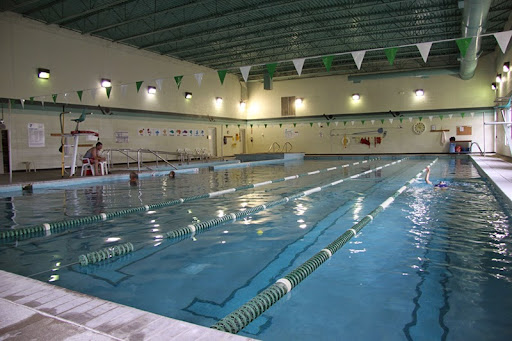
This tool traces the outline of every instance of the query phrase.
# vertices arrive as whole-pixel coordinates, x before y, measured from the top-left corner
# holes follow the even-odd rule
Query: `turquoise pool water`
[[[296,162],[277,165],[184,175],[172,180],[163,177],[141,180],[136,188],[124,183],[53,191],[42,191],[22,196],[3,198],[2,227],[11,228],[117,210],[186,197],[345,164],[352,165],[341,170],[326,172],[143,213],[124,216],[105,222],[71,228],[57,234],[17,241],[2,241],[0,248],[0,268],[120,303],[209,327],[318,252],[385,200],[433,160],[428,157],[405,161],[224,225],[178,242],[163,239],[164,233],[190,224],[246,209],[390,163],[389,158],[352,166],[353,160],[331,160]],[[449,190],[435,190],[421,181],[415,182],[343,248],[283,298],[238,334],[265,340],[308,339],[500,340],[511,339],[512,295],[510,211],[493,193],[468,160],[441,159],[433,166],[431,180],[448,180]],[[123,242],[132,242],[138,251],[108,262],[83,267],[77,264],[78,255]]]

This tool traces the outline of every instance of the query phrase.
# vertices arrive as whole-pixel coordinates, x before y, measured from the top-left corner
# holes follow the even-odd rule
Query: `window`
[[[281,112],[282,116],[295,116],[295,102],[296,98],[295,96],[292,96],[288,97],[281,97]]]

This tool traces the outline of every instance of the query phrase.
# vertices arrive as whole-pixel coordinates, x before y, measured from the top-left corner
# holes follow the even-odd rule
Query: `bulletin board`
[[[456,135],[472,135],[472,126],[457,126],[456,129]]]

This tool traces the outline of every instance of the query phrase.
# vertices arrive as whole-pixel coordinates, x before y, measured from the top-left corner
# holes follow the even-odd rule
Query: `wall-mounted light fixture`
[[[503,72],[508,73],[510,70],[510,62],[505,62],[503,65]]]
[[[295,101],[295,106],[298,107],[299,107],[303,105],[303,100],[304,102],[303,98],[296,98]]]
[[[424,96],[424,90],[422,89],[419,89],[415,90],[415,93],[417,97],[420,97]]]
[[[112,83],[111,85],[111,80],[109,79],[102,79],[101,82],[101,86],[105,88],[110,87],[111,87]]]
[[[192,93],[190,92],[185,92],[185,98],[187,99],[191,99],[192,97]]]
[[[45,79],[49,79],[50,77],[50,71],[49,69],[39,68],[38,69],[38,78]]]
[[[244,111],[246,108],[246,103],[245,101],[241,101],[240,104],[240,110]]]
[[[497,74],[496,78],[496,82],[499,83],[501,83],[502,79],[502,75],[501,74]]]
[[[148,94],[156,94],[156,87],[152,86],[148,86]]]
[[[497,83],[493,82],[492,84],[491,82],[491,88],[492,90],[496,90],[497,88]]]
[[[352,94],[352,98],[355,102],[356,101],[360,100],[360,94],[356,93]]]
[[[223,100],[222,97],[216,97],[216,104],[218,105],[222,104]]]

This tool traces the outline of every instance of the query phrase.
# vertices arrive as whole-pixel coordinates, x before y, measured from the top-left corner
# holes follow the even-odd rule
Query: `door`
[[[246,142],[245,138],[246,130],[244,129],[240,129],[240,139],[242,146],[242,153],[245,154],[247,153],[246,146]]]
[[[212,158],[217,156],[217,145],[216,140],[217,142],[216,132],[216,128],[214,127],[212,128],[208,128],[208,136],[207,136],[209,144],[209,152]]]

